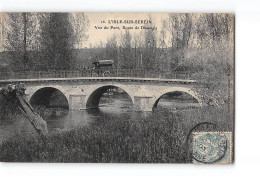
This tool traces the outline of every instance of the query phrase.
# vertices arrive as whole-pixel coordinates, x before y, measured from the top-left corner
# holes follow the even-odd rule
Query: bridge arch
[[[47,106],[69,108],[69,101],[68,97],[65,92],[61,88],[50,86],[43,86],[45,87],[40,87],[33,89],[30,90],[31,93],[29,95],[29,101],[31,105],[42,105]]]
[[[168,93],[177,92],[186,93],[193,97],[197,101],[201,108],[202,106],[202,102],[199,97],[197,93],[191,89],[190,88],[180,87],[170,87],[172,88],[168,88],[161,91],[154,96],[153,107],[153,109],[156,108],[159,101],[162,97],[164,95]]]
[[[126,86],[113,84],[106,84],[108,85],[103,85],[96,88],[91,92],[87,99],[86,103],[86,107],[89,108],[98,107],[99,105],[100,99],[102,96],[108,89],[119,88],[125,92],[128,95],[132,102],[133,105],[134,103],[134,96],[130,90],[128,90]]]

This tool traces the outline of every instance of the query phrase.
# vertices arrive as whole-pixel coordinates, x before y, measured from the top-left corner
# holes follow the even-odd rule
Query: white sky
[[[149,20],[149,15],[151,16],[152,22],[155,27],[157,27],[157,32],[159,33],[161,29],[161,19],[167,18],[170,15],[167,13],[86,13],[88,17],[89,21],[89,29],[87,33],[89,37],[87,41],[83,43],[83,47],[89,47],[91,43],[92,45],[93,46],[99,44],[100,41],[106,42],[109,37],[113,36],[113,34],[120,34],[120,33],[125,30],[122,30],[123,26],[134,26],[132,27],[139,26],[140,28],[145,24],[111,24],[105,23],[107,24],[102,24],[101,21],[104,20],[108,23],[108,20]],[[102,26],[102,27],[106,26],[110,27],[111,26],[119,26],[121,30],[115,29],[101,29],[97,30],[94,26]],[[138,33],[142,30],[138,30],[134,29],[133,30],[129,30],[131,34]]]

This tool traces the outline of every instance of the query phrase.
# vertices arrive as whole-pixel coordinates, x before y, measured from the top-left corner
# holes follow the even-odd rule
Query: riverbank
[[[210,122],[216,124],[218,128],[224,131],[232,131],[233,122],[231,120],[228,112],[225,107],[221,108],[206,107],[202,109],[194,109],[189,111],[173,113],[166,110],[154,113],[142,114],[137,113],[131,118],[116,118],[109,117],[98,120],[91,125],[77,128],[73,130],[53,134],[49,136],[48,140],[44,144],[40,139],[34,138],[25,138],[22,136],[17,136],[3,143],[0,147],[0,161],[18,162],[90,162],[143,163],[182,163],[191,162],[191,156],[187,141],[187,137],[191,129],[197,124],[204,122]],[[208,125],[199,130],[213,130],[212,126]]]

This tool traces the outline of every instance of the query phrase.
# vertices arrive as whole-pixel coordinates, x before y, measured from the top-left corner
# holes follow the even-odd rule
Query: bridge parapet
[[[37,71],[15,72],[1,72],[0,75],[0,80],[13,79],[35,79],[56,78],[68,78],[89,77],[122,77],[143,78],[150,78],[171,79],[191,79],[191,74],[184,72],[159,71],[140,70],[132,69],[109,69],[107,70],[103,69],[101,70],[92,70],[70,71],[61,70],[51,71]]]
[[[194,84],[198,82],[195,80],[175,79],[170,79],[150,78],[146,78],[126,77],[78,77],[76,78],[48,78],[42,79],[44,78],[36,79],[10,79],[0,80],[0,86],[5,84],[12,83],[40,83],[57,82],[55,83],[64,82],[71,82],[90,81],[98,81],[109,82],[113,81],[124,82],[136,82],[151,83],[155,83],[182,84]]]

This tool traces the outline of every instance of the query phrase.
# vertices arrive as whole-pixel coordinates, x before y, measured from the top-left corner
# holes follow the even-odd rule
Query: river
[[[134,112],[132,102],[129,98],[123,98],[115,95],[113,96],[103,96],[100,100],[99,108],[83,110],[75,111],[67,111],[61,114],[55,115],[50,115],[44,119],[47,121],[48,127],[50,131],[63,130],[69,130],[81,126],[88,125],[92,122],[101,118],[117,117],[130,118],[137,115],[142,115],[145,113],[140,114],[140,112]],[[155,113],[159,110],[168,109],[173,110],[177,107],[182,107],[184,108],[189,106],[193,106],[198,107],[198,103],[193,103],[195,102],[190,100],[172,99],[161,99],[158,104],[157,109],[153,112]]]
[[[114,95],[112,96],[105,96],[101,97],[100,102],[99,108],[83,110],[71,111],[67,109],[55,108],[50,109],[46,109],[41,115],[47,123],[48,129],[50,133],[63,131],[66,130],[71,130],[83,126],[90,125],[91,123],[103,118],[114,118],[112,117],[132,118],[133,116],[144,115],[148,114],[144,112],[134,112],[133,110],[132,101],[128,98],[121,96]],[[12,122],[0,122],[0,134],[1,132],[0,140],[0,144],[5,140],[11,137],[16,134],[23,135],[31,135],[32,127],[28,121],[22,120],[16,120]],[[178,107],[184,107],[193,106],[198,107],[198,104],[191,100],[176,99],[172,98],[170,99],[164,98],[159,101],[156,110],[152,112],[155,113],[159,110],[163,110],[165,108],[172,110],[174,110]],[[147,113],[151,115],[151,112]]]

